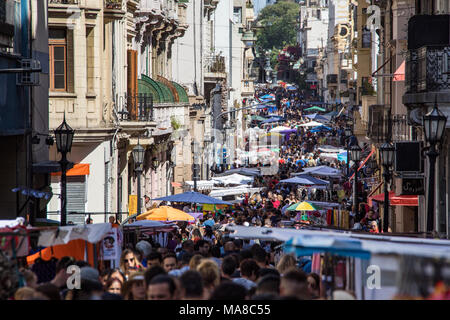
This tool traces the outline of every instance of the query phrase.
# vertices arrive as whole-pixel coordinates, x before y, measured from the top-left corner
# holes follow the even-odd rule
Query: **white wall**
[[[86,177],[87,185],[87,201],[85,207],[85,211],[88,212],[103,213],[105,210],[104,204],[105,200],[105,158],[108,162],[110,153],[110,145],[109,140],[96,145],[91,144],[82,146],[78,145],[74,145],[71,152],[68,156],[69,161],[76,163],[90,164],[90,174]],[[47,206],[47,211],[60,211],[60,198],[56,195],[54,195]],[[60,177],[55,177],[53,176],[51,180],[51,186],[53,194],[60,194]],[[99,223],[104,222],[104,215],[99,214],[91,216],[95,223]],[[111,207],[111,197],[109,193],[109,208],[106,209],[109,211]],[[57,216],[50,215],[49,218],[52,219],[59,220]],[[53,154],[57,150],[52,150]]]
[[[200,47],[202,33],[201,26],[201,1],[192,1],[187,3],[186,22],[189,26],[183,37],[175,39],[173,46],[172,65],[173,80],[178,83],[187,86],[189,90],[188,94],[194,94],[193,85],[196,81],[199,95],[203,95],[203,73],[201,67],[201,45]]]

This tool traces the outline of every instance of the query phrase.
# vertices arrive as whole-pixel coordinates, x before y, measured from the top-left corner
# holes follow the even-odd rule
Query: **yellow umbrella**
[[[318,206],[312,204],[305,201],[302,202],[298,204],[295,204],[289,207],[287,210],[300,211],[317,211],[322,209]]]
[[[174,208],[169,206],[162,206],[157,208],[151,209],[137,217],[137,220],[144,220],[165,221],[194,221],[195,219],[194,217],[183,211]]]

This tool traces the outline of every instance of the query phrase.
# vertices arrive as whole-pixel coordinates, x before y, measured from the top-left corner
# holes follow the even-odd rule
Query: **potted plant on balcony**
[[[178,120],[175,116],[171,116],[171,125],[174,130],[175,131],[176,131],[182,127],[182,126]]]

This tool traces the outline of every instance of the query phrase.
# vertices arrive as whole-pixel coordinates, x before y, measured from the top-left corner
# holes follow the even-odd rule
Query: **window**
[[[50,91],[67,91],[67,53],[66,30],[64,29],[49,29],[49,51],[50,73]]]
[[[234,7],[233,14],[233,21],[236,23],[242,23],[242,8],[240,7]]]
[[[95,55],[94,48],[94,28],[88,27],[86,29],[86,61],[87,61],[86,65],[87,87],[87,89],[88,93],[92,93],[94,90],[94,79],[95,75],[94,66]]]
[[[12,1],[6,1],[2,0],[4,1],[0,1],[0,47],[13,47],[13,43],[15,19],[15,3]]]
[[[362,41],[362,48],[371,48],[371,34],[370,30],[365,27],[363,28]]]

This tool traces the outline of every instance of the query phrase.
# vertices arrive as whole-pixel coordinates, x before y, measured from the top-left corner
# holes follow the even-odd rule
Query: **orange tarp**
[[[32,265],[37,258],[41,258],[47,261],[53,257],[59,259],[65,256],[71,256],[78,260],[85,260],[85,249],[87,244],[88,259],[87,260],[92,267],[94,265],[93,244],[92,244],[80,239],[81,240],[73,240],[66,244],[61,245],[57,245],[50,247],[48,247],[32,255],[27,256],[27,264]],[[99,245],[96,252],[99,252]]]
[[[90,165],[88,164],[84,164],[78,163],[80,164],[75,164],[72,169],[68,170],[66,174],[68,176],[72,176],[89,175],[90,173]],[[62,175],[61,174],[61,172],[53,172],[55,173],[51,173],[51,175],[58,176]]]

